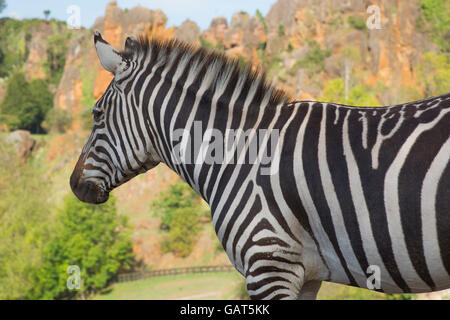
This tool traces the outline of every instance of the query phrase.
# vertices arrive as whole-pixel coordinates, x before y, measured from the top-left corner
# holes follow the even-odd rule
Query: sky
[[[270,8],[277,0],[139,0],[117,0],[118,7],[129,9],[137,5],[152,9],[160,9],[165,13],[168,18],[167,27],[177,26],[187,19],[194,20],[203,31],[208,28],[212,19],[219,16],[224,16],[230,21],[233,14],[240,11],[245,11],[252,15],[259,9],[263,15],[267,14]],[[74,11],[67,13],[74,4],[80,9],[80,20],[82,27],[91,28],[94,23],[96,18],[104,15],[106,5],[112,0],[41,0],[37,1],[33,0],[6,0],[7,6],[5,10],[0,14],[0,17],[12,17],[20,19],[27,18],[44,18],[44,10],[51,10],[50,17],[66,22]]]

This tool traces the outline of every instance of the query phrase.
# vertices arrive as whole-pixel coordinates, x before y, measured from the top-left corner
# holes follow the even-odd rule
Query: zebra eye
[[[102,115],[103,113],[102,111],[95,109],[94,109],[92,113],[93,113],[94,119],[96,121],[98,121]]]

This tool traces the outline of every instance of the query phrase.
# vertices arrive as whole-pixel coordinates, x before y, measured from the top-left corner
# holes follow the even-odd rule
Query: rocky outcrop
[[[417,87],[414,68],[423,53],[437,49],[427,35],[417,30],[415,23],[420,14],[419,0],[405,1],[369,0],[333,0],[323,1],[301,0],[278,0],[265,17],[251,16],[244,12],[235,13],[229,24],[223,16],[213,19],[209,28],[202,33],[194,21],[187,20],[176,28],[166,28],[167,17],[159,10],[154,11],[138,6],[126,12],[117,6],[117,2],[112,2],[108,5],[104,16],[97,19],[93,28],[101,31],[105,39],[118,48],[122,47],[126,36],[143,34],[160,38],[168,38],[172,37],[198,45],[202,44],[222,50],[228,55],[241,57],[257,65],[262,65],[279,84],[297,97],[318,98],[326,82],[342,75],[341,61],[349,46],[357,51],[358,61],[352,65],[352,74],[357,74],[367,87],[375,87],[380,83],[393,90],[382,97],[382,103],[395,103],[395,91],[403,87]],[[91,41],[92,36],[91,31],[81,32],[73,41],[68,53],[65,72],[55,97],[55,105],[66,110],[75,115],[80,113],[86,101],[93,101],[101,96],[113,76],[101,68]],[[314,47],[313,43],[317,44],[321,50],[331,52],[325,59],[323,70],[313,75],[314,80],[306,69],[298,66],[298,62],[305,58]],[[354,18],[364,22],[371,16],[365,10],[370,4],[380,7],[381,30],[374,29],[370,30],[364,25],[357,28],[348,21]],[[87,92],[91,92],[93,97],[86,97]]]
[[[25,160],[29,157],[36,146],[36,140],[31,136],[30,132],[22,130],[18,130],[10,133],[5,137],[5,142],[11,144],[20,159]]]
[[[176,29],[174,33],[174,38],[187,42],[198,45],[200,44],[200,29],[198,25],[193,21],[192,21],[188,19],[185,21],[177,28]]]
[[[67,54],[65,70],[54,99],[55,107],[67,110],[75,119],[79,119],[79,115],[86,109],[93,107],[95,100],[99,99],[112,79],[112,75],[101,67],[92,42],[93,34],[91,30],[82,30],[72,42]],[[126,12],[117,6],[115,1],[108,4],[105,15],[97,19],[92,29],[99,30],[107,41],[118,48],[122,48],[127,36],[132,35],[137,36],[141,35],[162,38],[171,38],[174,33],[174,28],[166,28],[167,17],[159,10],[151,10],[138,6]],[[74,120],[73,130],[79,130],[80,121]]]
[[[28,80],[33,79],[45,79],[48,75],[45,70],[45,66],[48,61],[48,51],[49,47],[55,45],[50,39],[56,35],[64,34],[66,27],[63,23],[51,23],[47,21],[43,21],[34,26],[28,33],[30,37],[27,44],[28,56],[24,66],[25,73]]]
[[[202,35],[203,39],[214,46],[218,47],[218,45],[223,45],[224,40],[224,36],[226,32],[228,29],[228,23],[226,18],[224,17],[219,17],[214,19],[213,19],[208,29],[204,31]]]

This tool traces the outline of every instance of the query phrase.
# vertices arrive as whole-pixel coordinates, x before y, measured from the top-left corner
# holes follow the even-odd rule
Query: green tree
[[[349,91],[347,100],[345,93],[345,85],[343,80],[339,78],[332,80],[328,82],[323,91],[322,95],[319,99],[320,101],[337,103],[358,106],[375,106],[379,105],[379,103],[375,96],[363,85],[359,85],[352,87]]]
[[[200,201],[200,197],[194,192],[190,186],[180,181],[171,185],[170,185],[167,191],[160,194],[159,199],[154,201],[151,205],[151,209],[155,214],[155,216],[159,217],[161,221],[160,228],[164,230],[169,230],[171,227],[173,219],[178,209],[187,208],[198,207]]]
[[[422,55],[421,59],[417,67],[418,73],[418,77],[422,85],[424,92],[425,97],[434,96],[450,92],[450,54],[442,54],[431,52],[429,52]]]
[[[8,80],[6,92],[4,100],[1,106],[1,114],[0,121],[6,123],[10,129],[25,129],[35,133],[42,132],[41,124],[45,117],[48,110],[52,107],[53,101],[53,96],[49,90],[48,86],[45,81],[39,79],[29,82],[25,79],[25,75],[21,72],[15,71]]]
[[[340,61],[342,78],[344,79],[345,91],[345,95],[346,99],[348,99],[351,86],[350,80],[353,67],[359,63],[361,59],[359,48],[349,45],[343,47],[341,53],[339,61]]]
[[[56,33],[56,34],[47,37],[48,46],[47,49],[47,58],[43,65],[48,79],[50,83],[56,85],[60,82],[64,69],[66,60],[67,48],[67,44],[72,36],[72,32],[68,32],[60,34]]]
[[[130,268],[134,258],[128,224],[124,216],[117,216],[115,204],[115,198],[111,198],[107,203],[100,205],[93,205],[82,203],[72,195],[65,197],[64,206],[57,214],[57,225],[46,245],[43,256],[44,263],[37,275],[34,297],[45,299],[58,299],[73,298],[77,296],[84,298],[107,286],[120,270]],[[81,271],[81,290],[69,290],[66,285],[68,277],[67,270],[70,265],[77,265]]]
[[[311,77],[318,73],[324,71],[325,59],[331,55],[331,51],[327,49],[322,49],[318,43],[314,41],[308,41],[308,45],[310,48],[305,57],[294,64],[295,69],[299,67],[306,69],[308,76]]]
[[[421,6],[424,17],[428,24],[428,28],[434,41],[440,46],[443,51],[450,52],[450,2],[447,0],[421,0]]]
[[[174,210],[167,241],[163,244],[163,251],[169,251],[179,256],[184,257],[188,256],[191,252],[197,240],[197,235],[200,229],[200,216],[197,207],[185,207]]]
[[[43,11],[45,19],[48,20],[50,16],[51,12],[51,11],[47,9],[48,10],[45,10]]]
[[[192,190],[190,186],[183,182],[179,181],[169,187],[167,191],[160,194],[160,198],[152,203],[151,208],[155,215],[161,219],[161,229],[167,231],[167,236],[163,241],[161,245],[163,252],[172,252],[179,256],[185,256],[189,255],[197,239],[196,237],[200,229],[202,218],[206,217],[210,217],[209,210],[205,209],[204,204],[199,196]]]

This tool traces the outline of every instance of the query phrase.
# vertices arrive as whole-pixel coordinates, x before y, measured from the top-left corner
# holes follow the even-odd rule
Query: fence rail
[[[118,282],[126,282],[137,281],[143,279],[154,277],[166,276],[188,274],[201,274],[205,273],[226,272],[230,272],[234,270],[234,266],[224,265],[218,266],[204,266],[188,267],[180,268],[164,269],[148,271],[137,272],[121,274],[118,277]]]

